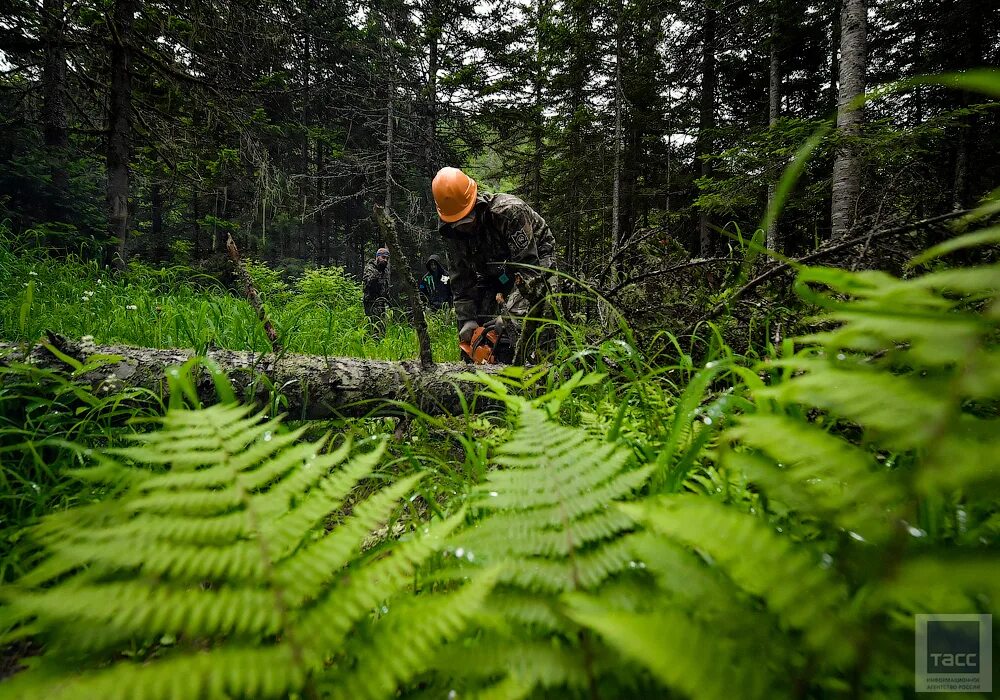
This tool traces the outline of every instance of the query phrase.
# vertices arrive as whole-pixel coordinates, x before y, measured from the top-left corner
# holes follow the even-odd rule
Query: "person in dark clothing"
[[[363,296],[363,306],[365,314],[372,326],[376,337],[380,336],[384,331],[385,318],[388,309],[391,286],[390,281],[389,254],[388,249],[383,247],[378,249],[374,260],[367,263],[364,269],[362,278]]]
[[[438,309],[446,306],[451,303],[452,297],[450,282],[450,277],[447,271],[441,264],[439,256],[431,254],[426,263],[427,274],[423,276],[419,284],[419,291],[426,304],[433,309]]]
[[[478,326],[497,318],[498,314],[529,319],[522,329],[530,336],[538,324],[530,319],[552,318],[555,313],[549,296],[555,291],[557,278],[549,272],[533,268],[555,269],[555,239],[544,219],[521,199],[511,194],[479,192],[475,181],[456,168],[442,168],[434,178],[433,191],[441,223],[440,234],[450,242],[454,269],[450,280],[458,322],[460,342],[468,342]],[[515,359],[523,362],[532,358],[527,344],[521,346]],[[508,328],[503,333],[509,338],[517,338],[518,328]]]

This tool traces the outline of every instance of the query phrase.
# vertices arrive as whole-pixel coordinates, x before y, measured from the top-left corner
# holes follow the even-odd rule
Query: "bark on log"
[[[238,398],[264,405],[270,400],[272,385],[288,402],[280,407],[291,419],[315,419],[377,415],[403,415],[405,411],[386,402],[405,401],[432,415],[462,412],[460,394],[470,400],[474,391],[483,386],[458,377],[471,369],[468,364],[442,363],[423,368],[418,360],[391,361],[223,350],[209,350],[206,354],[228,377]],[[91,385],[98,395],[131,387],[149,389],[165,397],[168,393],[167,373],[196,355],[193,350],[148,348],[125,346],[100,346],[84,341],[71,341],[59,338],[55,344],[59,351],[85,364],[94,355],[116,356],[114,361],[79,376],[80,380]],[[25,361],[43,368],[73,370],[42,344],[26,352],[23,346],[0,342],[0,365]],[[198,371],[196,382],[199,396],[208,403],[216,399],[214,383],[207,371]],[[505,365],[476,367],[476,371],[493,374],[503,371]]]

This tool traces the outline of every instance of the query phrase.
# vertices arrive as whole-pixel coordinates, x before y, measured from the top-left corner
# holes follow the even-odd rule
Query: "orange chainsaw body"
[[[480,326],[475,329],[470,342],[460,342],[459,346],[465,358],[473,364],[479,365],[486,364],[497,364],[494,352],[498,339],[498,334],[491,328]]]

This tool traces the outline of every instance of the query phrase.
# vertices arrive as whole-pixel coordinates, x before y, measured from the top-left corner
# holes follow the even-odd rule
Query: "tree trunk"
[[[281,393],[288,401],[280,407],[291,419],[319,419],[341,417],[403,414],[401,410],[383,403],[390,401],[407,401],[429,414],[462,413],[460,394],[469,400],[482,385],[460,377],[471,370],[467,364],[446,363],[423,366],[415,359],[397,362],[376,360],[222,350],[208,350],[205,357],[216,364],[229,379],[239,399],[269,406],[271,387],[282,387]],[[112,362],[78,376],[79,380],[91,385],[98,396],[128,388],[148,389],[161,395],[168,395],[167,371],[196,356],[193,350],[143,348],[126,346],[103,346],[60,339],[56,346],[63,353],[85,364],[94,355],[112,355]],[[42,345],[34,347],[26,358],[23,347],[0,342],[0,365],[27,361],[39,368],[73,371]],[[196,383],[199,396],[208,402],[216,398],[214,382],[207,372],[200,372]],[[504,370],[505,365],[476,366],[476,371],[491,374]]]
[[[779,3],[775,0],[773,9],[770,42],[769,75],[769,125],[773,130],[779,118],[781,103],[781,82],[779,40],[779,16],[780,8]],[[778,248],[778,237],[777,216],[771,216],[766,234],[766,247],[770,250],[780,252]],[[767,193],[767,209],[770,213],[775,201],[776,185],[776,178],[780,176],[780,172],[769,178]]]
[[[308,1],[304,18],[302,39],[303,43],[303,91],[301,113],[302,142],[301,147],[301,165],[303,177],[302,191],[303,203],[303,213],[301,223],[302,228],[300,238],[302,245],[303,258],[308,253],[306,242],[315,228],[309,205],[309,176],[311,161],[311,155],[309,131],[310,108],[311,56],[311,39],[309,31],[309,27],[313,14],[313,0]],[[314,250],[314,256],[318,258],[318,250]]]
[[[830,87],[828,95],[828,101],[830,113],[835,115],[838,105],[838,85],[840,74],[841,17],[843,9],[843,0],[834,0],[831,16],[830,69]]]
[[[536,0],[536,16],[535,57],[533,94],[534,108],[534,122],[533,126],[534,146],[532,157],[532,191],[533,201],[536,206],[541,204],[542,198],[541,174],[543,163],[543,144],[544,112],[542,96],[544,71],[543,66],[542,31],[545,15],[545,0]]]
[[[199,193],[198,187],[196,183],[192,181],[191,186],[191,227],[193,260],[197,261],[201,259],[201,243]]]
[[[54,221],[63,220],[65,213],[65,204],[69,179],[65,163],[69,144],[66,109],[66,54],[64,42],[65,0],[43,0],[43,15],[45,58],[43,77],[43,96],[42,115],[44,143],[48,152],[53,193],[53,197],[48,208],[48,217]]]
[[[386,117],[386,139],[385,162],[385,193],[383,206],[387,211],[391,211],[392,205],[392,192],[393,176],[392,178],[395,115],[394,109],[395,95],[395,62],[392,18],[387,16],[385,22],[387,53],[389,63],[387,72],[388,76]]]
[[[316,248],[317,262],[322,265],[330,265],[328,218],[323,203],[323,173],[325,166],[325,147],[323,141],[318,139],[315,145],[315,165],[316,173],[315,188],[316,218],[315,222],[316,232]],[[317,116],[322,120],[322,114]]]
[[[413,326],[417,335],[421,365],[428,368],[434,364],[427,325],[422,306],[417,290],[418,284],[400,241],[395,221],[390,210],[376,208],[375,216],[384,241],[392,250],[392,254],[397,259],[389,266],[392,280],[398,290],[402,291],[409,303]]]
[[[571,3],[570,10],[573,24],[574,40],[569,63],[570,103],[572,114],[569,127],[572,152],[567,160],[570,167],[580,168],[585,158],[583,132],[581,121],[584,112],[588,57],[585,53],[589,44],[589,35],[591,28],[591,20],[581,2]],[[581,239],[582,220],[581,185],[579,177],[573,176],[570,183],[570,206],[568,239],[573,241],[572,257],[568,260],[571,273],[583,268],[583,261],[587,259],[583,254],[590,242]]]
[[[838,239],[847,236],[855,223],[857,204],[860,191],[860,165],[854,140],[858,136],[863,116],[862,108],[853,108],[851,103],[865,92],[867,7],[866,0],[844,0],[841,18],[840,83],[838,101],[837,128],[840,144],[835,157],[833,170],[831,214],[831,238]]]
[[[953,187],[953,209],[957,211],[966,208],[971,202],[975,188],[971,181],[974,175],[979,169],[976,156],[979,139],[979,119],[977,115],[971,114],[964,118],[955,140],[956,148],[955,169]],[[962,36],[957,37],[959,69],[963,71],[983,65],[986,40],[984,29],[986,22],[986,9],[984,0],[962,0],[955,9],[961,13]],[[958,97],[959,107],[968,107],[977,101],[978,96],[963,90]]]
[[[712,166],[707,156],[711,155],[713,148],[712,132],[715,127],[716,59],[717,11],[713,4],[713,0],[703,0],[704,13],[701,64],[702,73],[699,128],[696,146],[696,159],[700,160],[701,177],[710,177],[712,173]],[[701,257],[710,257],[712,248],[710,217],[703,208],[699,214],[699,248]]]
[[[427,36],[428,46],[428,70],[426,91],[427,111],[426,137],[427,141],[425,155],[428,176],[434,177],[438,168],[437,149],[437,75],[439,68],[439,58],[438,53],[441,30],[441,20],[437,7],[437,0],[430,0],[429,4]],[[428,204],[433,205],[433,196]]]
[[[111,78],[109,125],[107,148],[107,198],[110,237],[117,242],[117,265],[124,265],[126,258],[126,248],[129,226],[129,173],[131,126],[131,106],[130,51],[129,44],[135,10],[136,0],[114,0],[109,24],[112,45],[110,66]]]
[[[614,86],[615,92],[615,131],[612,200],[611,245],[612,279],[616,284],[618,280],[618,266],[617,259],[621,243],[620,220],[621,216],[620,207],[620,193],[622,137],[622,114],[621,57],[620,25],[621,17],[619,16],[618,38],[617,42],[615,76]]]
[[[151,220],[150,233],[154,254],[154,260],[163,261],[167,258],[167,243],[163,229],[163,206],[162,187],[156,172],[154,171],[150,185],[150,200]]]

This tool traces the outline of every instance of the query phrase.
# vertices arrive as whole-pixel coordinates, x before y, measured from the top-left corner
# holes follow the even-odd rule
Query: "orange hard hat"
[[[460,220],[470,212],[475,204],[477,193],[477,183],[458,168],[444,167],[439,170],[432,181],[432,190],[436,205],[437,211],[441,220],[450,223]]]

